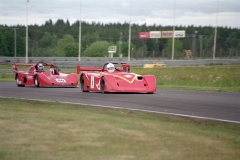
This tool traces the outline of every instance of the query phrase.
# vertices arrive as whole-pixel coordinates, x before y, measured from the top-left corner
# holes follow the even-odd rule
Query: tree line
[[[70,24],[68,20],[65,21],[61,19],[57,20],[54,24],[51,18],[42,25],[28,25],[28,55],[35,57],[77,57],[79,48],[79,20],[72,24]],[[117,51],[114,55],[116,58],[120,53],[124,57],[128,57],[128,45],[129,25],[127,22],[123,23],[111,23],[105,24],[98,22],[89,22],[81,21],[81,56],[86,57],[101,57],[108,56],[108,46],[117,46]],[[172,39],[139,39],[138,35],[139,32],[160,31],[168,31],[172,30],[172,26],[168,26],[139,24],[131,24],[131,56],[136,57],[136,58],[141,56],[148,57],[153,56],[171,58],[172,43]],[[207,56],[211,56],[214,42],[214,31],[215,27],[211,26],[176,26],[175,30],[186,30],[186,37],[176,39],[175,44],[175,58],[177,59],[181,57],[184,50],[192,50],[195,56],[202,57],[202,52]],[[26,26],[22,25],[10,26],[4,25],[0,25],[0,56],[16,56],[18,57],[25,56],[26,52]],[[240,31],[238,28],[222,27],[217,27],[217,38],[216,51],[217,55],[231,52],[231,53],[236,55],[240,50]],[[16,52],[15,49],[15,43],[16,45]]]

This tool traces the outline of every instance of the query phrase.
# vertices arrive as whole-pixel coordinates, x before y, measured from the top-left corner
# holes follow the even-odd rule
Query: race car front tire
[[[39,77],[36,75],[34,79],[34,83],[35,87],[39,87]]]
[[[103,76],[101,79],[101,91],[104,95],[105,91],[105,81]]]

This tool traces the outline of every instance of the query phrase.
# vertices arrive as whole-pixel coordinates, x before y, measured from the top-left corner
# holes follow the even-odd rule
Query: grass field
[[[193,66],[173,67],[169,67],[158,69],[151,69],[133,68],[134,72],[141,74],[146,74],[146,73],[155,75],[157,79],[157,84],[159,88],[172,89],[179,89],[202,90],[219,91],[236,92],[240,92],[240,66],[239,65],[235,66],[199,66],[191,67]]]
[[[55,160],[127,160],[189,160],[238,160],[240,156],[240,124],[231,123],[180,117],[170,116],[160,114],[123,110],[64,104],[58,103],[11,99],[9,98],[0,98],[0,160],[44,160],[48,159]]]

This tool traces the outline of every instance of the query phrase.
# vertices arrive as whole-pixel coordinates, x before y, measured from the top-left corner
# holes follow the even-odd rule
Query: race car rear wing
[[[104,68],[96,67],[80,67],[78,64],[77,69],[77,74],[80,74],[81,71],[95,71],[102,72],[107,71],[107,69],[103,67]],[[119,70],[127,72],[130,72],[130,65],[126,63],[119,63],[121,64],[123,68],[118,68]],[[109,63],[105,63],[104,66],[107,66],[105,65]],[[115,64],[119,64],[117,63],[112,63]]]
[[[14,63],[13,62],[12,67],[14,71],[18,71],[18,70],[17,66],[33,66],[34,64],[20,63]]]
[[[39,62],[37,63],[14,63],[13,62],[12,67],[14,71],[18,71],[17,65],[18,66],[34,66],[38,64],[39,63],[41,63],[45,66],[51,66],[52,68],[53,64],[49,63]]]
[[[101,72],[102,70],[102,68],[98,67],[80,67],[78,64],[77,69],[77,74],[80,74],[81,71],[97,71]],[[105,71],[106,71],[106,70],[105,69]]]

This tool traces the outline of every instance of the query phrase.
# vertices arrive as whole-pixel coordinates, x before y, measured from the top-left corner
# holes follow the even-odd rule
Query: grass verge
[[[239,159],[240,155],[240,124],[236,124],[207,120],[187,118],[135,111],[122,110],[75,105],[47,102],[24,100],[5,98],[0,98],[0,160],[19,159],[30,159],[39,160],[46,159],[57,160],[62,159],[75,160],[92,160],[96,159],[101,160],[126,160],[130,159],[137,160],[173,159],[184,160],[190,159],[199,160],[230,160]]]

